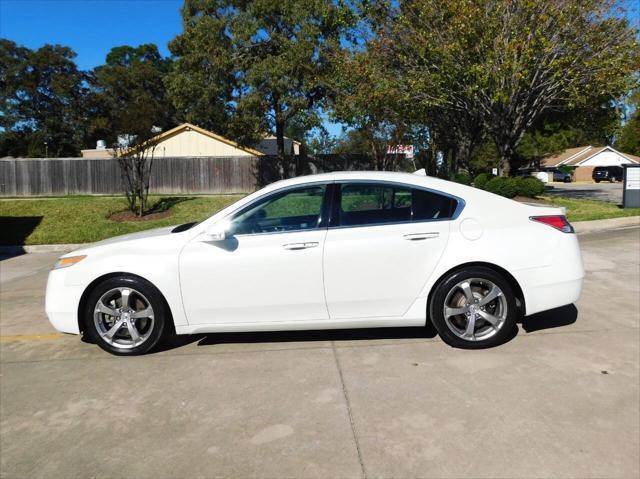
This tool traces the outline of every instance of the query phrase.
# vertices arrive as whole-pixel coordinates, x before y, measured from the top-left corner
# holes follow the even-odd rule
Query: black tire
[[[600,180],[595,180],[594,179],[595,183],[600,183]]]
[[[153,349],[163,337],[168,329],[167,324],[170,320],[170,314],[163,297],[156,287],[144,279],[134,276],[124,276],[109,278],[95,286],[89,294],[86,301],[83,316],[85,334],[101,348],[111,354],[125,356],[133,356],[147,353]],[[149,322],[149,318],[141,318],[148,322],[143,335],[146,339],[139,345],[120,346],[112,344],[105,339],[98,330],[94,316],[98,302],[106,294],[119,288],[130,289],[135,301],[142,304],[146,301],[153,311],[153,320]],[[123,333],[116,333],[125,335],[129,334],[122,325]],[[105,321],[114,319],[107,314]],[[132,334],[130,335],[130,342],[134,343]],[[126,343],[126,337],[120,341]],[[114,343],[119,340],[114,337]],[[140,324],[139,320],[132,320]],[[126,294],[126,290],[122,295]]]
[[[493,270],[486,267],[477,266],[451,272],[440,281],[436,287],[432,296],[429,309],[429,315],[433,324],[444,342],[453,347],[465,349],[480,349],[493,347],[501,344],[511,337],[516,325],[518,314],[515,295],[510,284],[504,277]],[[497,286],[503,292],[504,302],[500,302],[500,308],[506,308],[503,321],[497,331],[485,339],[464,339],[454,333],[445,319],[445,301],[450,293],[455,290],[457,285],[465,280],[474,278],[484,280]],[[478,319],[476,325],[479,333],[483,328],[490,332],[494,328],[490,327],[488,322]],[[465,318],[461,315],[454,317],[456,321]],[[493,300],[486,304],[491,307],[495,304]]]

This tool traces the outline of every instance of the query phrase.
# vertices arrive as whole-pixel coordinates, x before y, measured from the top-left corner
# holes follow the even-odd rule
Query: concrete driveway
[[[640,474],[640,334],[640,227],[580,236],[587,272],[584,292],[578,304],[526,319],[511,342],[492,350],[466,351],[448,348],[428,329],[390,329],[354,331],[207,335],[177,340],[161,352],[140,358],[116,358],[72,336],[56,335],[43,314],[43,292],[47,272],[57,254],[25,255],[1,261],[0,308],[0,477],[90,477],[278,477],[392,477],[503,478],[524,477],[637,478]]]
[[[546,189],[545,194],[561,196],[580,199],[590,199],[610,202],[616,204],[622,204],[623,190],[623,183],[602,183],[553,183],[551,188]]]

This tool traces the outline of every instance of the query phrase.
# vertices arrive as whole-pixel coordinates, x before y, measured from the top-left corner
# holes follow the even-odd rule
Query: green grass
[[[237,195],[219,195],[206,197],[150,197],[150,204],[160,203],[160,209],[168,208],[171,214],[165,218],[141,221],[113,221],[108,219],[112,214],[126,209],[126,203],[123,197],[109,197],[79,196],[43,199],[0,199],[0,244],[48,244],[92,242],[118,235],[154,228],[203,220],[243,196]]]
[[[205,219],[226,206],[239,199],[242,195],[219,195],[214,196],[178,197],[150,197],[150,204],[155,204],[159,210],[167,210],[172,213],[166,218],[141,221],[113,221],[108,218],[112,214],[126,209],[125,199],[121,197],[78,196],[59,198],[17,199],[0,199],[0,245],[28,244],[85,243],[142,230],[185,223]],[[566,207],[569,221],[579,221],[640,215],[640,208],[630,209],[623,209],[614,204],[598,201],[557,197],[543,197],[550,206]],[[287,211],[295,212],[307,211],[311,205],[316,209],[319,198],[309,197],[303,202],[279,205]]]
[[[566,208],[566,215],[569,221],[584,221],[622,217],[635,216],[640,215],[640,208],[628,208],[624,209],[614,204],[606,202],[600,201],[551,196],[547,196],[542,198],[551,206]]]

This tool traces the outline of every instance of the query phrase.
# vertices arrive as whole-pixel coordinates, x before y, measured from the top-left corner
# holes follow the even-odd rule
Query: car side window
[[[341,184],[340,189],[340,205],[337,212],[340,226],[356,226],[431,220],[451,218],[457,204],[455,199],[424,190],[400,186],[371,183],[355,183],[353,184]]]
[[[241,211],[232,219],[230,232],[237,235],[296,231],[314,229],[319,226],[324,195],[326,188],[325,184],[301,188],[289,189],[284,192],[275,193]]]

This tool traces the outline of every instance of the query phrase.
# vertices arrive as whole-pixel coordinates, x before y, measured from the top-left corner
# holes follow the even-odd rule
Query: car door
[[[208,241],[206,236],[196,237],[183,249],[180,258],[180,277],[184,307],[189,324],[212,324],[274,321],[296,321],[328,319],[324,295],[322,269],[322,254],[327,230],[322,221],[322,213],[327,187],[324,183],[279,190],[245,207],[232,217],[227,238],[223,241]]]
[[[357,182],[336,184],[332,210],[331,222],[325,243],[324,265],[325,291],[330,319],[403,316],[418,296],[442,255],[448,240],[450,219],[454,214],[458,203],[455,199],[426,190],[398,184]]]

